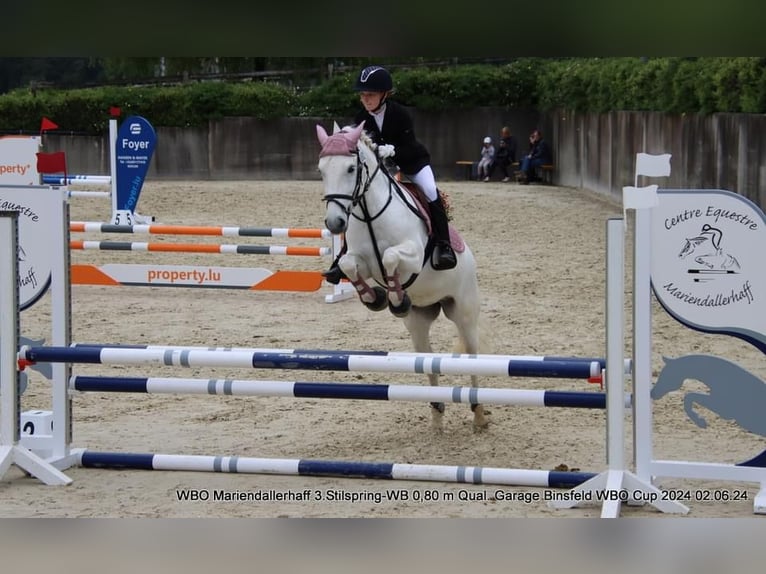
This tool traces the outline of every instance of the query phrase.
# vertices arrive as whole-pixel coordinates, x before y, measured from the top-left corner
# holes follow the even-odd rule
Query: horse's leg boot
[[[432,267],[436,270],[445,270],[454,268],[457,264],[456,255],[450,244],[448,221],[446,212],[439,196],[436,200],[428,203],[431,219],[433,231],[436,239],[431,261]]]
[[[334,260],[329,269],[321,273],[327,282],[335,285],[339,284],[342,279],[349,279],[340,268],[338,264],[340,257],[346,253],[347,249],[346,243],[344,242],[338,255]]]

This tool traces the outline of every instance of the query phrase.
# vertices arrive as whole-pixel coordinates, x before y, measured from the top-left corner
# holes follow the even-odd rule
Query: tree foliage
[[[50,68],[57,59],[27,59],[24,66],[15,58],[0,58],[0,75],[8,83],[26,77],[30,85],[0,95],[0,131],[34,132],[43,115],[52,119],[68,132],[103,133],[107,127],[109,107],[118,105],[124,113],[147,116],[155,126],[196,127],[224,117],[246,116],[266,119],[292,116],[349,117],[359,109],[358,98],[351,88],[357,69],[370,63],[370,59],[304,58],[109,58],[99,62],[81,58],[62,59],[56,72],[59,84],[81,85],[76,78],[99,77],[128,82],[130,78],[180,74],[183,78],[168,85],[130,83],[89,88],[52,89],[30,79]],[[417,58],[381,63],[390,67],[394,76],[397,100],[419,109],[435,111],[493,106],[543,111],[555,109],[595,112],[618,110],[660,111],[674,114],[727,112],[766,113],[766,58],[743,57],[739,58],[574,58],[554,59],[528,58],[499,63],[465,64],[445,59],[447,64],[426,66]],[[239,82],[220,78],[221,70],[229,74],[243,74]],[[281,65],[291,71],[278,77],[272,76]],[[207,69],[206,81],[191,76]]]

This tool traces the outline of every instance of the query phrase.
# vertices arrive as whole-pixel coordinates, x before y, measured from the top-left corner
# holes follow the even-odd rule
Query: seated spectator
[[[491,138],[487,136],[483,141],[483,145],[480,152],[481,157],[477,169],[479,179],[488,182],[489,180],[489,171],[495,157],[495,150]]]
[[[501,131],[501,135],[498,148],[496,151],[495,159],[490,167],[489,174],[490,179],[494,173],[495,167],[499,167],[501,172],[504,176],[502,181],[507,183],[510,179],[508,169],[510,165],[516,161],[516,139],[511,135],[509,127],[503,127]]]
[[[530,147],[529,153],[522,158],[519,176],[519,183],[525,184],[537,181],[536,170],[539,166],[552,163],[552,154],[550,146],[543,138],[542,132],[535,129],[529,137]]]

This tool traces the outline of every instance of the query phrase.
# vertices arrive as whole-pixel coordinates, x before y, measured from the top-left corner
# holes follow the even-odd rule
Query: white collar
[[[370,112],[374,119],[377,125],[379,130],[382,130],[382,124],[384,119],[384,115],[386,110],[386,102],[384,102],[380,109],[375,112]]]

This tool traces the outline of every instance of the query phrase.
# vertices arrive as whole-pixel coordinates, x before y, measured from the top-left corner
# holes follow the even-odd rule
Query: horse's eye
[[[347,171],[348,171],[349,174],[354,172],[355,171],[355,167],[353,166],[349,166]]]

